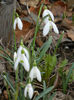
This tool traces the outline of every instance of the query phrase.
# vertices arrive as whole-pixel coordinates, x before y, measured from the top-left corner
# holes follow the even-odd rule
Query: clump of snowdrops
[[[15,49],[13,57],[13,61],[11,61],[13,66],[13,68],[15,72],[15,87],[10,80],[10,79],[6,78],[8,77],[6,73],[4,76],[3,76],[7,83],[7,91],[8,89],[8,85],[10,86],[12,91],[13,91],[13,96],[12,98],[16,100],[27,100],[31,99],[33,100],[34,92],[34,90],[33,81],[36,80],[39,82],[42,82],[42,78],[41,76],[42,72],[40,70],[39,66],[38,66],[42,58],[45,54],[49,47],[52,42],[52,36],[49,37],[49,38],[44,44],[41,49],[43,51],[41,52],[37,55],[35,49],[35,44],[36,36],[38,32],[39,28],[39,20],[43,5],[41,5],[39,12],[39,13],[36,26],[35,32],[34,36],[33,41],[30,48],[25,47],[24,43],[23,45],[23,40],[21,40],[20,46],[16,49]],[[46,8],[45,9],[43,12],[42,16],[44,25],[42,34],[43,36],[43,37],[47,35],[49,35],[47,34],[52,32],[50,31],[53,31],[58,34],[59,34],[59,31],[55,23],[54,22],[54,17],[51,11]],[[21,20],[18,15],[17,13],[16,16],[16,17],[14,21],[13,27],[14,31],[16,28],[16,24],[21,31],[22,31],[23,27],[23,24]],[[44,89],[42,93],[40,95],[35,98],[35,100],[38,100],[43,97],[44,98],[45,98],[44,95],[51,91],[54,87],[53,86],[46,89],[44,88],[47,86],[43,85]],[[9,98],[11,100],[10,93],[8,90]],[[16,46],[16,42],[15,45],[13,46]],[[26,77],[25,79],[23,78]],[[45,80],[44,83],[45,85]]]

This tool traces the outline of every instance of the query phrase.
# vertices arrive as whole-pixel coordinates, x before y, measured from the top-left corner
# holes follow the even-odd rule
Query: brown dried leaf
[[[29,6],[36,7],[36,6],[39,2],[39,0],[20,0],[21,5],[22,4],[25,4]]]
[[[8,94],[6,90],[4,90],[3,95],[4,93],[5,100],[8,100]]]
[[[73,42],[74,40],[74,30],[68,30],[67,33],[67,37],[71,39]]]
[[[51,10],[55,16],[62,16],[63,14],[66,10],[67,5],[63,2],[62,1],[58,1],[56,2],[52,5]]]
[[[36,41],[36,43],[40,48],[43,44],[43,42],[40,37],[40,33],[38,33],[37,36]]]
[[[24,21],[23,22],[23,30],[22,31],[17,28],[15,32],[17,40],[18,41],[19,41],[21,37],[25,37],[31,26],[31,23]]]

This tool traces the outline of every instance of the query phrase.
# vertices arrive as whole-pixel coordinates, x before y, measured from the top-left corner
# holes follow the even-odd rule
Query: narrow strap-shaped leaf
[[[55,86],[52,86],[48,88],[44,91],[38,96],[34,99],[37,100],[38,100],[48,93],[51,92],[54,87]]]
[[[46,41],[42,47],[41,46],[40,52],[41,50],[39,58],[37,59],[37,63],[39,63],[40,62],[42,58],[45,54],[50,46],[52,42],[52,37],[49,37],[48,41]]]

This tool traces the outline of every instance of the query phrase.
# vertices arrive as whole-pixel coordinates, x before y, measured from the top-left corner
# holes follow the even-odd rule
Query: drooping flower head
[[[29,96],[30,99],[32,99],[34,91],[32,85],[29,83],[28,83],[25,88],[24,91],[24,95],[25,97]]]
[[[29,60],[29,54],[27,50],[27,49],[20,45],[20,46],[17,51],[17,54],[15,51],[14,56],[14,69],[16,70],[18,66],[19,63],[21,63],[27,72],[28,70],[29,72],[30,67]]]
[[[22,30],[23,26],[23,24],[20,18],[18,16],[14,21],[13,27],[14,31],[16,28],[16,24],[18,26],[19,30]]]
[[[46,25],[44,26],[43,31],[43,36],[46,36],[49,32],[50,31],[53,29],[55,33],[59,34],[59,31],[55,23],[51,21],[48,21]]]
[[[36,67],[38,66],[33,66],[30,72],[29,76],[32,82],[34,78],[37,78],[38,81],[41,82],[41,75],[40,70]]]
[[[43,18],[44,18],[44,21],[43,21],[45,24],[44,28],[43,28],[43,36],[46,36],[53,29],[55,33],[59,34],[59,31],[55,23],[54,23],[54,17],[51,11],[47,9],[44,10],[44,12],[43,12]],[[47,15],[48,15],[48,16]],[[45,16],[46,16],[46,17]],[[45,18],[44,17],[45,17]]]

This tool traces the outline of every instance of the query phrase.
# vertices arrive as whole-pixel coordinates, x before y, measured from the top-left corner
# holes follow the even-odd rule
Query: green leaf
[[[13,65],[13,61],[8,57],[7,58],[4,54],[0,54],[0,56],[7,60],[7,62],[8,60],[10,64]],[[12,67],[13,69],[13,66]]]
[[[66,78],[66,80],[64,84],[63,85],[63,92],[66,93],[67,86],[72,72],[74,69],[74,63],[73,63],[71,68],[70,69]]]
[[[49,67],[55,67],[57,62],[57,59],[55,55],[53,56],[52,57],[49,53],[45,59],[45,65]]]
[[[57,61],[57,59],[55,55],[53,56],[52,57],[49,53],[47,56],[46,54],[45,61],[45,78],[47,81],[50,76],[52,72],[56,65]]]
[[[48,41],[46,41],[42,47],[40,49],[41,53],[40,51],[40,55],[37,60],[37,65],[41,60],[42,58],[45,54],[50,46],[52,42],[52,37],[49,37]]]
[[[48,88],[44,91],[38,96],[34,99],[37,100],[38,100],[48,93],[50,93],[54,87],[55,86],[52,86]]]
[[[46,84],[44,80],[43,82],[43,91],[47,90],[46,89]],[[46,96],[48,95],[44,95],[43,98],[43,100],[46,100]]]
[[[68,61],[66,58],[65,61],[64,59],[60,65],[60,67],[63,67],[67,65]]]
[[[59,73],[62,77],[63,72],[63,68],[67,65],[68,61],[66,58],[65,60],[64,60],[61,62],[59,70]]]
[[[9,86],[10,86],[13,92],[15,92],[15,90],[11,81],[9,78],[7,73],[4,75],[2,75],[5,80]]]
[[[55,97],[56,92],[54,92],[49,98],[48,100],[53,100],[54,95]]]
[[[55,55],[58,48],[60,44],[64,34],[64,31],[60,36],[60,38],[58,39],[56,47],[54,51],[54,55]]]
[[[8,57],[11,59],[12,59],[8,54],[3,47],[0,46],[0,50]]]

